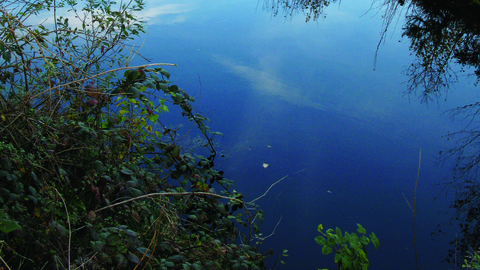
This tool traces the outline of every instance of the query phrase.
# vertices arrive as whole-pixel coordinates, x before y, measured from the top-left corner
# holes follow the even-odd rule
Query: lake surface
[[[374,57],[382,28],[382,12],[370,11],[371,1],[347,1],[328,7],[325,20],[306,23],[302,14],[286,19],[280,15],[276,17],[262,9],[264,2],[255,0],[229,1],[147,1],[147,8],[143,15],[148,25],[148,34],[136,41],[137,46],[144,42],[141,53],[154,62],[168,62],[178,64],[179,68],[169,68],[173,82],[196,96],[198,109],[212,120],[211,128],[226,135],[218,143],[218,151],[224,151],[226,157],[217,159],[218,170],[225,170],[226,178],[235,180],[235,189],[244,194],[247,202],[262,195],[273,183],[287,175],[286,179],[274,186],[266,196],[257,201],[264,211],[265,219],[260,229],[268,236],[282,218],[273,235],[264,241],[263,249],[274,249],[274,255],[268,263],[271,267],[283,249],[288,249],[287,266],[277,264],[276,269],[336,269],[332,255],[324,256],[314,240],[320,222],[326,229],[338,227],[353,233],[358,222],[380,239],[380,247],[376,252],[371,244],[367,247],[370,269],[416,269],[412,235],[412,213],[405,198],[413,205],[413,199],[420,147],[423,155],[417,193],[416,216],[416,235],[420,269],[449,269],[443,262],[458,229],[444,224],[451,216],[448,193],[441,193],[445,181],[449,176],[449,167],[436,165],[439,151],[454,146],[441,136],[461,128],[461,123],[453,122],[441,113],[453,107],[466,104],[475,88],[466,81],[456,85],[454,92],[427,105],[414,96],[403,96],[408,78],[402,75],[404,68],[412,62],[408,40],[401,38],[402,19],[392,27],[379,51],[377,64],[374,71]],[[430,234],[438,229],[447,234],[436,236]]]

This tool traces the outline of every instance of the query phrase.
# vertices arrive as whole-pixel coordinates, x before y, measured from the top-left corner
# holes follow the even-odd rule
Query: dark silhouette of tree
[[[457,81],[457,72],[464,72],[472,68],[478,80],[480,73],[480,63],[478,55],[480,48],[478,42],[480,19],[478,15],[480,11],[480,4],[469,0],[457,1],[413,1],[410,10],[407,15],[403,35],[410,39],[411,49],[416,54],[416,61],[407,69],[406,73],[410,78],[407,93],[421,90],[420,99],[425,102],[439,96],[444,92],[448,91],[450,85]],[[452,61],[461,65],[459,70],[452,70]]]

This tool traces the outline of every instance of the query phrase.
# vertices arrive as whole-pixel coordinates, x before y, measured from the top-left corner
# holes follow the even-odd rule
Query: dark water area
[[[381,45],[375,71],[373,61],[382,21],[375,11],[365,14],[370,7],[370,2],[342,1],[341,6],[329,9],[327,19],[306,24],[301,16],[286,20],[263,11],[261,1],[231,1],[219,4],[209,1],[150,1],[146,15],[149,31],[141,51],[154,62],[168,62],[179,64],[179,68],[169,68],[172,81],[197,97],[197,108],[212,120],[211,128],[226,135],[218,142],[217,151],[224,151],[226,157],[217,159],[216,164],[226,178],[235,180],[235,188],[249,201],[261,196],[275,182],[288,175],[284,180],[273,187],[266,196],[257,201],[264,211],[265,219],[261,227],[264,236],[270,235],[280,220],[273,235],[263,241],[263,249],[274,249],[274,256],[267,262],[271,267],[283,249],[288,249],[287,265],[277,264],[276,269],[335,269],[332,256],[322,256],[321,248],[314,240],[318,225],[353,232],[358,222],[369,232],[375,232],[381,243],[376,252],[371,244],[367,247],[370,269],[416,269],[412,234],[412,212],[406,200],[413,206],[415,184],[421,148],[422,160],[417,192],[415,228],[420,269],[449,269],[444,261],[458,228],[445,224],[453,216],[449,207],[453,194],[444,191],[444,183],[450,176],[450,164],[438,165],[439,151],[444,151],[454,144],[441,136],[461,128],[462,123],[452,121],[441,113],[456,106],[463,105],[474,88],[467,80],[457,85],[453,93],[429,104],[421,104],[415,96],[404,96],[406,78],[401,72],[413,59],[408,50],[408,44],[396,31]],[[439,229],[446,234],[430,235]],[[172,118],[168,119],[174,124],[179,118]]]

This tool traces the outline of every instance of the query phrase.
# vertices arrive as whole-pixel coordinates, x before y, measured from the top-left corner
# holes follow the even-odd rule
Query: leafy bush
[[[368,269],[369,263],[368,259],[366,255],[366,250],[365,246],[372,242],[376,250],[379,245],[379,240],[373,232],[370,234],[370,238],[365,236],[366,235],[366,231],[361,225],[357,223],[357,232],[362,235],[360,237],[355,233],[350,233],[346,232],[343,236],[341,230],[337,227],[334,234],[334,229],[328,229],[324,234],[322,223],[318,227],[318,231],[324,236],[318,236],[314,239],[318,244],[323,246],[322,253],[325,255],[332,253],[334,247],[336,252],[334,260],[338,267],[338,269],[353,269],[364,270]]]
[[[464,264],[463,262],[462,267],[464,267],[468,269],[476,269],[476,270],[480,269],[480,255],[479,253],[480,251],[472,251],[474,252],[469,252],[469,254],[464,260]]]
[[[251,245],[253,229],[258,234],[258,222],[262,220],[262,212],[252,203],[247,210],[242,194],[231,189],[233,182],[223,177],[223,172],[214,169],[215,152],[212,139],[222,133],[211,131],[206,124],[209,120],[194,110],[193,103],[195,99],[170,81],[170,72],[158,66],[171,64],[147,64],[130,68],[129,62],[134,52],[127,49],[126,42],[143,31],[143,23],[133,15],[144,7],[142,0],[135,0],[119,5],[107,0],[87,0],[80,9],[74,1],[48,1],[3,1],[0,5],[0,53],[4,61],[0,66],[0,221],[1,256],[5,265],[21,269],[66,269],[76,268],[99,269],[262,269],[268,254],[259,253],[257,246]],[[182,113],[205,138],[206,157],[182,150],[180,130],[167,127],[162,121],[169,109],[167,105],[180,107]],[[51,29],[42,24],[28,25],[26,21],[42,12],[51,12],[56,22]],[[73,26],[67,17],[57,17],[61,6],[80,17],[80,26]]]

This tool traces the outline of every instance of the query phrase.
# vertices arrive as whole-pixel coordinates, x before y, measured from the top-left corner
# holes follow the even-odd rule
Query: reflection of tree
[[[418,93],[422,102],[427,102],[448,91],[451,84],[457,82],[459,71],[477,77],[477,84],[480,77],[480,5],[480,0],[414,0],[410,1],[398,0],[383,0],[384,24],[379,44],[381,44],[391,23],[402,16],[406,18],[402,34],[410,39],[410,49],[416,57],[415,61],[405,70],[410,80],[405,94]],[[451,243],[456,244],[456,252],[464,256],[470,247],[476,249],[480,247],[480,183],[479,179],[480,167],[480,121],[476,118],[480,116],[480,102],[450,110],[451,117],[462,117],[469,121],[466,127],[461,131],[449,134],[448,138],[457,140],[457,146],[442,153],[443,157],[454,161],[453,177],[446,187],[455,192],[455,199],[451,207],[457,211],[454,221],[459,223],[463,236]],[[279,10],[283,10],[285,16],[292,16],[298,13],[303,13],[306,17],[306,21],[313,20],[322,17],[330,1],[274,0],[265,0],[264,8],[277,15]]]
[[[314,21],[322,16],[325,16],[324,11],[327,6],[331,3],[337,2],[337,0],[274,0],[265,0],[263,8],[268,11],[273,13],[274,16],[277,16],[280,10],[283,10],[284,16],[287,17],[291,17],[296,14],[300,12],[304,14],[306,18],[306,22],[312,20]]]
[[[403,35],[409,37],[412,49],[417,57],[415,62],[406,70],[410,78],[408,92],[418,89],[422,90],[421,99],[425,101],[446,91],[451,83],[456,81],[456,74],[451,67],[451,62],[455,61],[465,67],[471,67],[475,69],[475,74],[480,77],[480,59],[478,53],[480,46],[478,37],[480,22],[479,18],[480,5],[469,0],[451,1],[438,1],[425,0],[421,1],[415,1],[407,15]]]
[[[407,93],[411,93],[421,88],[421,101],[427,101],[434,97],[438,97],[442,92],[447,90],[452,83],[457,81],[456,73],[451,66],[452,61],[459,63],[464,67],[474,67],[476,76],[480,76],[480,57],[478,53],[480,49],[480,44],[477,36],[480,31],[480,2],[476,0],[459,0],[455,1],[443,0],[417,0],[407,2],[403,0],[384,0],[382,6],[384,10],[384,28],[379,42],[383,41],[388,28],[394,20],[395,16],[401,16],[405,10],[406,22],[403,29],[403,35],[409,37],[411,44],[410,48],[418,58],[405,71],[410,78]],[[265,0],[263,7],[275,15],[282,11],[285,17],[293,16],[302,12],[308,22],[325,16],[325,8],[331,3],[337,2],[337,0]],[[372,0],[372,6],[378,0]]]
[[[457,223],[460,227],[462,235],[450,243],[455,245],[449,253],[449,262],[455,257],[455,253],[464,255],[472,249],[476,249],[480,247],[480,223],[478,219],[480,215],[480,181],[478,181],[480,170],[480,123],[477,118],[480,116],[480,101],[472,104],[453,109],[449,113],[452,117],[461,118],[468,120],[468,124],[463,130],[449,134],[447,139],[456,139],[456,147],[440,153],[445,160],[454,160],[453,173],[453,177],[451,181],[447,183],[447,189],[454,191],[455,198],[451,206],[456,212],[456,216],[452,219],[452,223]]]
[[[416,60],[407,70],[407,74],[410,78],[407,94],[417,89],[421,92],[421,101],[427,101],[433,97],[437,97],[448,90],[450,84],[457,81],[456,73],[452,68],[452,61],[461,65],[461,73],[472,67],[478,81],[480,77],[480,47],[478,35],[480,31],[480,19],[478,15],[480,11],[480,4],[469,0],[451,1],[438,1],[424,0],[415,2],[407,16],[403,34],[409,38],[411,43],[411,49],[415,52]],[[461,118],[469,122],[463,130],[448,135],[448,139],[456,139],[456,146],[442,153],[442,157],[454,160],[453,179],[447,184],[447,188],[454,191],[455,199],[451,206],[457,212],[454,219],[459,225],[463,235],[451,242],[454,246],[449,255],[450,259],[454,258],[456,252],[464,256],[470,249],[480,247],[480,223],[478,219],[480,212],[480,184],[478,180],[480,165],[480,123],[478,119],[480,111],[480,101],[454,109],[449,112],[452,117]]]

